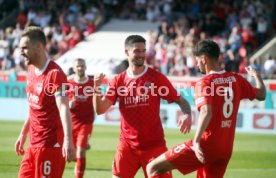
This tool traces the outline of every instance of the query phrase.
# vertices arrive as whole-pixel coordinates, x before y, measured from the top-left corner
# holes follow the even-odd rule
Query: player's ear
[[[203,64],[206,64],[207,62],[207,56],[205,55],[203,55],[201,59]]]
[[[125,52],[126,56],[129,56],[129,53],[127,48],[126,47]]]
[[[38,42],[36,44],[35,42],[35,47],[37,50],[38,51],[43,50],[45,47],[42,43]]]

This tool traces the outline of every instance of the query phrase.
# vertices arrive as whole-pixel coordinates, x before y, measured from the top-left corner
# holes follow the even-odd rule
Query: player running
[[[84,172],[86,167],[86,151],[89,143],[88,142],[91,135],[92,134],[94,117],[93,105],[92,97],[93,99],[93,80],[91,79],[85,74],[86,66],[85,60],[80,58],[74,59],[73,68],[75,75],[69,76],[68,80],[69,86],[69,105],[72,118],[73,132],[73,143],[76,148],[76,161],[75,172],[76,178],[81,178],[84,176]]]

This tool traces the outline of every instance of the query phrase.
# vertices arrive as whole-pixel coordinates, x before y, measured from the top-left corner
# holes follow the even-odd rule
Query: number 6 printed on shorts
[[[46,160],[43,165],[43,175],[47,175],[46,176],[50,175],[51,171],[51,162],[48,160]]]

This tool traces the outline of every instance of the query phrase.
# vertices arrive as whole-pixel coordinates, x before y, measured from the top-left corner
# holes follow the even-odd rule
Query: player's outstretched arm
[[[260,75],[252,66],[247,66],[249,67],[245,67],[245,69],[249,75],[253,77],[256,83],[256,88],[258,89],[258,93],[256,97],[256,99],[260,100],[261,101],[265,100],[266,96],[266,90],[263,80]]]
[[[191,127],[192,123],[191,112],[191,108],[188,102],[183,97],[179,97],[181,98],[177,101],[175,102],[178,104],[182,111],[184,115],[179,119],[177,124],[178,124],[180,131],[185,134],[190,132]]]
[[[72,122],[70,113],[69,108],[68,96],[56,96],[56,101],[58,109],[59,109],[61,121],[63,127],[64,135],[64,139],[62,151],[64,158],[65,156],[66,161],[73,161],[75,158],[75,152],[72,140]]]
[[[212,114],[211,105],[207,104],[200,106],[200,111],[198,120],[198,124],[193,141],[193,146],[192,148],[195,153],[195,154],[197,158],[200,162],[205,163],[204,153],[203,152],[200,146],[200,140],[202,136],[203,133],[207,127],[212,117]]]
[[[20,156],[24,154],[25,150],[24,152],[24,146],[26,139],[29,129],[30,122],[29,118],[29,116],[24,123],[19,136],[15,144],[15,150],[17,154],[18,155]]]
[[[93,101],[93,105],[95,112],[99,115],[105,113],[109,107],[113,104],[110,100],[103,96],[100,89],[100,85],[101,85],[103,80],[105,76],[105,74],[101,73],[99,75],[95,75],[94,78],[94,92]]]

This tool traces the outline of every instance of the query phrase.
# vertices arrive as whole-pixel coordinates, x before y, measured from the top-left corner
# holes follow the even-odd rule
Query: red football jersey
[[[141,74],[133,76],[127,72],[127,70],[116,76],[110,83],[105,96],[114,103],[119,99],[119,107],[121,115],[121,127],[120,140],[128,143],[132,147],[144,150],[144,149],[148,149],[163,145],[165,145],[164,134],[159,113],[160,113],[160,98],[167,100],[170,103],[179,100],[180,96],[167,78],[162,74],[146,66],[145,69]]]
[[[258,90],[252,86],[248,81],[238,74],[229,72],[222,71],[220,72],[212,72],[197,82],[196,87],[196,93],[195,99],[196,105],[199,111],[201,106],[206,104],[210,104],[212,109],[212,117],[210,121],[208,126],[204,132],[201,139],[201,147],[205,153],[210,153],[210,155],[206,155],[206,157],[211,156],[209,157],[231,156],[233,146],[234,138],[235,133],[236,121],[240,100],[244,99],[248,99],[252,100],[256,97]]]
[[[94,120],[93,101],[92,102],[93,92],[93,88],[94,84],[92,79],[91,79],[87,76],[86,80],[80,83],[79,83],[74,80],[74,76],[72,76],[68,78],[69,87],[69,91],[68,96],[69,96],[69,100],[71,100],[75,97],[75,107],[72,109],[70,109],[72,118],[73,127],[80,124],[92,124]]]
[[[38,71],[32,64],[28,68],[27,85],[26,89],[29,106],[30,132],[30,147],[45,147],[49,148],[54,146],[57,147],[62,145],[63,141],[63,131],[60,118],[59,111],[57,107],[55,99],[55,95],[56,91],[61,89],[63,83],[67,83],[67,77],[63,71],[55,62],[48,60],[43,71]]]

